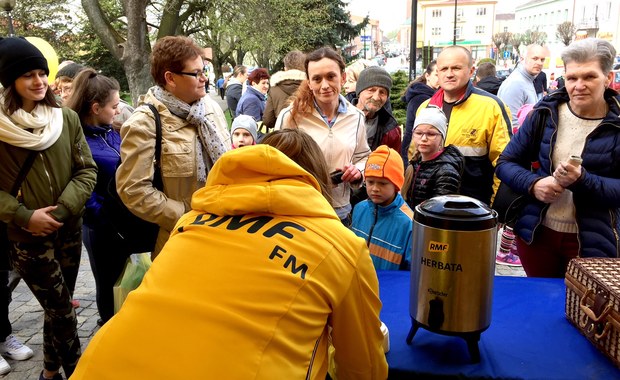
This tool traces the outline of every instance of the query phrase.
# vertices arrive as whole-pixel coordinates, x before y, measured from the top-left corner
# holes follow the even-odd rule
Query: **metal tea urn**
[[[458,195],[437,196],[416,206],[414,216],[411,274],[410,313],[412,325],[406,341],[410,345],[419,327],[435,333],[447,335],[459,336],[466,340],[472,362],[480,362],[479,346],[480,334],[490,326],[497,237],[497,214],[482,202],[469,197]]]

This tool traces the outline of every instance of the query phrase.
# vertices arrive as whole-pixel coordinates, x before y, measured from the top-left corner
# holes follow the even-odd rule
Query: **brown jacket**
[[[270,82],[270,88],[265,109],[263,116],[263,125],[270,129],[274,127],[278,116],[282,109],[286,108],[290,104],[289,100],[294,94],[303,80],[306,79],[306,74],[302,71],[294,69],[284,71],[279,71],[272,76]]]
[[[159,112],[162,124],[162,144],[161,169],[164,191],[160,191],[153,186],[155,143],[155,121],[151,110],[145,106],[138,107],[133,115],[124,123],[120,131],[122,139],[121,148],[121,163],[116,172],[117,190],[122,200],[130,211],[142,219],[158,224],[160,229],[154,253],[155,257],[162,248],[179,218],[186,212],[191,210],[191,198],[194,191],[204,186],[197,178],[196,158],[197,128],[171,113],[164,104],[158,101],[149,90],[140,103],[149,103],[155,105]],[[230,148],[230,136],[227,130],[227,125],[223,112],[217,103],[207,96],[207,115],[217,127],[220,139],[225,142],[225,146]]]

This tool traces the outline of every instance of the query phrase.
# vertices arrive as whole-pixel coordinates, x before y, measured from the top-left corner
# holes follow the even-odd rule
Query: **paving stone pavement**
[[[37,380],[43,367],[42,335],[43,321],[43,310],[24,282],[21,281],[12,294],[13,299],[11,303],[9,316],[12,324],[13,334],[34,351],[34,357],[25,361],[18,361],[7,359],[12,368],[11,372],[4,376],[0,376],[0,379],[11,380]],[[98,328],[96,321],[99,318],[95,303],[95,285],[86,251],[83,249],[81,262],[75,289],[74,299],[79,300],[81,306],[77,309],[78,317],[78,331],[83,351]]]

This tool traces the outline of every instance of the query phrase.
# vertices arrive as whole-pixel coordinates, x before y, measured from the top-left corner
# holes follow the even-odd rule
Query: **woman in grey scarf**
[[[121,128],[121,163],[116,174],[118,192],[122,200],[130,211],[141,218],[159,225],[160,230],[152,257],[154,259],[165,243],[180,216],[191,209],[191,197],[194,191],[204,186],[209,170],[217,159],[230,148],[230,138],[222,108],[205,93],[206,74],[202,58],[202,50],[191,38],[180,36],[168,36],[157,41],[151,54],[151,74],[156,84],[141,99],[141,104]],[[156,127],[154,115],[146,104],[154,105],[161,119],[162,131],[161,158],[158,166],[155,165],[155,145]],[[153,184],[156,169],[160,171],[163,184],[159,189]]]

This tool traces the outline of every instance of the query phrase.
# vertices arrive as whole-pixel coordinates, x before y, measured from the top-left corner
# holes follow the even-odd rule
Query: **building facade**
[[[423,46],[432,46],[435,55],[439,53],[444,47],[455,44],[469,48],[475,60],[489,57],[493,45],[492,38],[494,31],[496,7],[497,0],[419,0],[418,23],[421,27],[422,33],[418,35],[418,43],[422,42]]]

